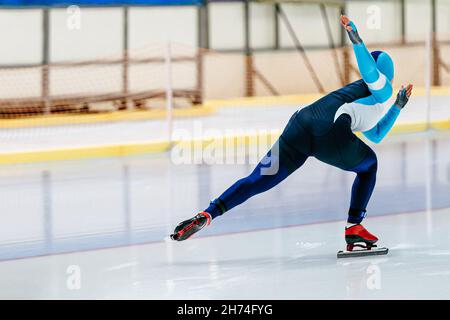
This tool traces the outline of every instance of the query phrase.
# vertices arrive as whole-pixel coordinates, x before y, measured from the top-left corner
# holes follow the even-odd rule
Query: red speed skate
[[[378,238],[365,229],[361,224],[356,224],[352,226],[345,229],[345,238],[347,245],[346,251],[339,251],[337,255],[338,258],[351,257],[360,256],[379,255],[383,255],[388,253],[388,248],[378,248],[376,244],[375,244],[378,240]]]
[[[177,241],[183,241],[188,239],[194,234],[210,224],[211,220],[210,214],[206,212],[200,212],[194,217],[184,221],[178,224],[174,231],[174,233],[170,236],[172,240]]]

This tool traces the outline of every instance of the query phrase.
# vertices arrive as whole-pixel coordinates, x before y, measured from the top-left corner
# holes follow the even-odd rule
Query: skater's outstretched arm
[[[373,142],[378,143],[383,140],[383,139],[391,129],[402,109],[407,103],[411,95],[413,86],[410,84],[406,87],[402,87],[398,93],[397,98],[395,102],[388,111],[375,126],[371,129],[367,131],[363,132],[364,136]]]
[[[341,16],[341,23],[347,31],[347,32],[352,43],[358,66],[362,77],[368,86],[372,94],[379,103],[382,103],[388,100],[392,94],[392,86],[389,79],[382,73],[378,70],[376,62],[360,37],[354,23],[345,16]]]

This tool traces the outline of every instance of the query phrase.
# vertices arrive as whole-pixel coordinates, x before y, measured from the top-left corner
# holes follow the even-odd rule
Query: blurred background
[[[62,1],[2,1],[0,37],[5,49],[0,57],[1,87],[0,113],[3,117],[34,113],[81,112],[85,113],[123,109],[150,109],[156,107],[158,98],[163,97],[167,86],[165,66],[167,43],[172,43],[171,54],[173,95],[191,106],[213,99],[259,96],[272,96],[305,93],[323,93],[356,79],[358,75],[345,32],[338,25],[339,15],[344,12],[356,21],[367,45],[372,49],[387,50],[395,58],[397,70],[396,84],[411,82],[418,86],[425,86],[426,60],[427,55],[433,72],[431,86],[448,86],[450,79],[448,63],[450,32],[450,4],[448,0],[422,1],[417,0],[363,1],[186,1],[104,1]],[[428,53],[425,43],[430,38],[432,51]]]
[[[419,217],[421,228],[410,230],[433,242],[433,210],[448,210],[450,203],[450,0],[215,1],[211,0],[4,0],[0,2],[0,154],[0,260],[4,260],[0,287],[17,288],[10,291],[0,291],[1,297],[107,297],[107,291],[99,291],[92,279],[89,294],[68,292],[63,281],[54,280],[65,275],[52,269],[39,281],[28,281],[27,285],[16,285],[26,270],[46,268],[30,264],[23,270],[8,261],[81,251],[162,242],[178,222],[201,210],[235,180],[249,173],[254,164],[276,139],[292,113],[323,95],[361,77],[347,35],[339,24],[339,16],[346,13],[354,22],[369,49],[388,51],[395,63],[394,87],[414,83],[413,97],[399,118],[389,138],[375,146],[380,163],[377,187],[368,211],[371,216],[424,212]],[[353,174],[329,167],[311,158],[302,169],[277,188],[244,204],[207,230],[199,237],[289,227],[324,222],[345,220]],[[161,264],[173,265],[173,249],[163,249]],[[161,285],[151,294],[171,297],[170,286]],[[401,225],[398,243],[410,238],[406,225]],[[283,252],[281,231],[278,240],[273,252]],[[145,272],[130,265],[134,279]],[[344,245],[340,236],[330,252]],[[167,279],[173,278],[178,271],[167,271]],[[232,162],[223,161],[232,149]],[[6,276],[15,269],[17,278]],[[211,297],[206,289],[200,296]]]

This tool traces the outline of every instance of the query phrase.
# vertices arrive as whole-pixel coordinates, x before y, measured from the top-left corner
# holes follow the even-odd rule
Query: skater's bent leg
[[[357,224],[361,223],[365,216],[366,208],[373,191],[376,182],[377,164],[377,159],[376,155],[372,149],[368,148],[367,155],[361,163],[355,167],[349,170],[358,173],[354,181],[352,188],[351,200],[348,221],[350,223]]]
[[[211,202],[209,207],[204,210],[214,218],[242,203],[254,195],[264,192],[272,188],[281,182],[306,161],[307,157],[306,155],[296,153],[293,161],[293,156],[288,154],[282,148],[278,148],[277,142],[272,149],[267,154],[257,165],[250,175],[237,181],[216,199]],[[276,153],[274,147],[277,146]]]

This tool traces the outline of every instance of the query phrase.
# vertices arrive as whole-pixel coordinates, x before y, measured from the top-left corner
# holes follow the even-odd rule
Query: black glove
[[[353,22],[350,22],[348,25],[353,28],[351,29],[353,30],[349,31],[347,30],[348,35],[350,39],[353,44],[360,44],[363,42],[359,35],[356,27]]]
[[[407,96],[407,91],[406,87],[401,89],[400,89],[397,95],[397,97],[395,103],[394,103],[398,108],[403,109],[403,108],[407,103],[409,99],[408,94]]]

